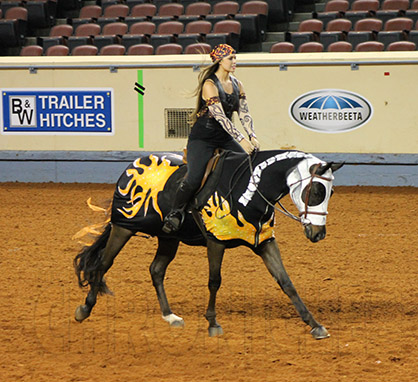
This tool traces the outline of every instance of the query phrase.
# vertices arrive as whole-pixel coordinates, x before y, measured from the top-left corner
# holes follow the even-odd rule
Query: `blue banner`
[[[44,89],[40,90],[18,89],[2,89],[2,133],[24,133],[81,134],[85,135],[94,134],[114,134],[113,119],[113,89]]]

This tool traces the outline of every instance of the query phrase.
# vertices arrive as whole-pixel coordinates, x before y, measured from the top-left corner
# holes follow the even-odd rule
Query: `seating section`
[[[51,0],[10,0],[0,2],[0,54],[43,55],[70,55],[91,54],[97,55],[192,54],[204,53],[221,43],[231,44],[238,52],[254,52],[266,50],[264,44],[269,30],[276,30],[276,24],[290,21],[296,2],[292,0],[213,0],[208,1],[130,0],[65,1]],[[416,50],[418,43],[418,0],[328,0],[322,12],[312,12],[312,18],[299,22],[298,29],[285,32],[285,41],[266,43],[271,53],[337,52],[365,51],[370,50],[379,51],[383,44],[383,50]],[[26,48],[28,42],[35,44],[32,49]]]
[[[386,51],[393,42],[411,42],[417,46],[418,28],[418,0],[330,0],[326,3],[324,12],[312,12],[312,19],[320,21],[324,24],[324,30],[319,33],[314,31],[310,36],[312,41],[321,42],[326,50],[334,42],[349,42],[355,51],[358,44],[369,42],[378,42],[383,44]],[[361,51],[365,49],[380,49],[381,44],[365,44],[360,47]],[[414,45],[408,44],[395,44],[396,49],[411,49]],[[298,37],[299,31],[288,34],[287,41],[292,42],[293,36]],[[395,49],[392,45],[391,50]]]

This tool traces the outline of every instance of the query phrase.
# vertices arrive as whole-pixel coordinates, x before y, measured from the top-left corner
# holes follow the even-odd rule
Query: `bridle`
[[[308,204],[313,184],[314,178],[318,178],[327,181],[332,181],[332,179],[316,174],[316,172],[320,166],[320,162],[314,165],[314,166],[310,177],[304,178],[297,181],[290,185],[289,188],[299,183],[301,183],[305,180],[310,178],[309,184],[307,186],[305,198],[304,203],[304,211],[299,214],[299,219],[303,225],[303,220],[307,221],[307,215],[310,214],[324,216],[328,215],[327,211],[323,212],[315,211],[309,211],[309,204]]]
[[[316,163],[313,169],[310,176],[305,178],[300,179],[288,186],[289,188],[302,182],[310,178],[309,185],[308,183],[304,203],[304,211],[299,214],[299,218],[290,212],[281,204],[280,200],[285,194],[280,194],[276,202],[282,208],[280,209],[278,208],[265,197],[258,188],[256,185],[256,191],[260,196],[269,206],[273,208],[277,211],[290,218],[299,222],[304,226],[310,224],[310,222],[307,218],[307,214],[311,214],[325,216],[329,213],[327,212],[309,211],[309,204],[308,204],[313,184],[314,178],[318,178],[327,181],[332,181],[332,179],[316,174],[316,172],[320,166],[320,163]],[[251,156],[248,156],[249,165],[251,176],[253,176],[253,169]]]

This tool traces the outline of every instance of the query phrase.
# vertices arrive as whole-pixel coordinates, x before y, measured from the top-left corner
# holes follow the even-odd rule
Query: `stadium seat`
[[[279,42],[274,44],[273,44],[270,49],[270,53],[292,53],[295,51],[295,47],[292,43],[288,42]]]
[[[127,51],[127,55],[153,55],[154,53],[154,48],[152,45],[148,44],[137,44],[129,47]]]
[[[382,51],[384,50],[384,46],[383,43],[376,41],[365,41],[367,42],[363,42],[356,45],[355,50],[357,52],[363,52],[378,51]]]
[[[414,42],[408,41],[398,41],[390,43],[387,47],[387,51],[415,51],[416,49],[416,45]]]
[[[102,47],[99,51],[99,55],[124,55],[126,51],[126,49],[123,45],[117,44],[110,44],[112,45],[107,45]]]
[[[409,41],[414,42],[418,47],[418,20],[415,24],[415,29],[410,31],[409,34]]]
[[[102,9],[100,6],[96,5],[86,5],[81,8],[80,13],[78,18],[74,18],[70,20],[71,23],[74,29],[75,30],[79,25],[88,23],[92,23],[96,21],[102,14]]]
[[[130,46],[140,44],[149,43],[151,35],[155,33],[156,29],[155,24],[149,21],[144,21],[133,24],[129,29],[129,33],[122,36],[122,43],[128,50]]]
[[[206,42],[213,47],[222,43],[228,44],[238,51],[240,43],[241,24],[237,21],[231,20],[226,20],[217,22],[214,26],[212,32],[206,35]]]
[[[113,4],[111,5],[110,5],[104,9],[103,16],[97,19],[97,23],[103,28],[106,24],[122,21],[128,16],[130,10],[128,6],[125,4]]]
[[[407,9],[409,10],[410,0],[384,0],[382,4],[380,9],[376,12],[376,17],[380,19],[385,23],[389,20],[393,18],[404,16]]]
[[[410,8],[411,9],[406,10],[405,15],[405,17],[411,18],[413,20],[414,24],[418,21],[418,0],[414,0],[411,5]]]
[[[146,2],[145,0],[125,0],[126,5],[128,5],[131,10],[132,10],[134,6],[142,4]]]
[[[325,10],[322,12],[313,12],[312,17],[317,18],[323,22],[325,29],[328,23],[328,22],[337,18],[344,17],[345,12],[349,9],[350,3],[346,0],[330,0],[325,5]]]
[[[286,32],[286,41],[290,42],[295,45],[296,51],[300,45],[306,42],[313,41],[318,41],[320,33],[323,31],[323,21],[316,19],[310,19],[302,21],[299,25],[297,32]]]
[[[301,44],[298,49],[299,54],[300,53],[308,53],[323,52],[324,48],[322,44],[318,42],[312,41]]]
[[[9,8],[5,13],[5,18],[0,21],[0,47],[15,47],[23,45],[27,32],[27,27],[28,13],[27,9],[19,6]]]
[[[36,0],[34,1],[26,1],[25,7],[28,11],[28,23],[31,28],[45,28],[50,27],[55,24],[56,16],[56,10],[57,2],[52,0]]]
[[[99,52],[103,46],[114,44],[122,44],[122,36],[128,32],[128,25],[122,22],[115,22],[113,23],[105,24],[103,27],[100,35],[95,36],[94,41],[94,45],[98,47]]]
[[[358,44],[366,41],[375,40],[377,34],[382,28],[383,23],[381,20],[374,18],[366,18],[357,21],[354,27],[354,31],[348,32],[347,37],[347,41],[351,43],[354,47]]]
[[[264,1],[252,0],[242,3],[241,9],[239,13],[235,15],[235,19],[241,23],[242,27],[241,34],[242,39],[249,42],[254,41],[259,41],[260,37],[263,42],[266,36],[267,31],[268,9],[268,4]],[[251,39],[251,33],[255,33],[255,37]],[[253,15],[256,16],[254,22],[253,19],[254,19]]]
[[[413,20],[408,18],[402,17],[390,19],[385,23],[384,30],[379,32],[377,36],[377,40],[383,43],[387,47],[391,43],[396,41],[405,40],[408,38],[408,32],[412,29],[413,25]]]
[[[157,8],[155,4],[145,3],[141,4],[138,4],[133,7],[130,12],[129,16],[125,17],[124,22],[128,24],[128,28],[129,27],[135,23],[143,21],[151,21],[154,16],[155,16],[157,12]]]
[[[68,37],[72,36],[73,32],[73,26],[68,24],[59,24],[51,27],[50,33],[48,37],[38,37],[38,43],[43,46],[44,50],[47,51],[50,46],[57,45],[66,45]]]
[[[98,49],[96,46],[90,45],[79,45],[81,46],[77,46],[71,51],[71,55],[74,56],[92,56],[97,55],[98,51]]]
[[[178,44],[172,43],[168,43],[170,44],[164,44],[157,47],[155,54],[158,55],[164,55],[181,54],[183,50],[182,46]]]
[[[177,41],[175,35],[178,35],[182,33],[184,29],[184,25],[180,22],[176,21],[167,21],[158,25],[157,33],[152,35],[151,34],[150,43],[156,50],[158,46],[165,44],[173,43]]]
[[[350,20],[354,26],[356,22],[362,19],[375,16],[376,11],[378,10],[380,5],[379,0],[355,0],[352,4],[350,10],[345,12],[344,17]]]
[[[353,49],[352,44],[346,41],[338,41],[333,43],[332,43],[328,46],[327,51],[330,52],[351,52]]]
[[[23,46],[20,52],[20,56],[42,56],[43,54],[43,50],[42,46],[36,45],[29,45],[27,46]]]
[[[173,17],[177,16],[177,17],[183,14],[184,14],[184,7],[182,4],[178,3],[167,3],[161,5],[158,11],[158,16],[166,16]]]
[[[325,12],[345,12],[349,9],[350,5],[350,3],[346,0],[329,0],[325,5]]]
[[[67,46],[63,45],[53,45],[48,48],[47,49],[45,55],[48,56],[68,56],[69,54],[69,49]]]
[[[96,36],[100,34],[101,29],[99,25],[92,23],[82,24],[77,27],[74,35],[69,37],[67,41],[67,44],[71,52],[76,46],[85,45],[89,45],[93,44],[93,40],[94,36]]]
[[[157,8],[155,4],[147,3],[143,3],[145,4],[140,4],[136,5],[132,8],[130,12],[130,16],[137,17],[144,16],[153,18],[152,17],[156,15],[157,11]]]
[[[211,13],[211,4],[210,4],[206,2],[195,2],[197,3],[192,3],[187,6],[186,8],[185,15],[188,16],[205,16]]]
[[[11,0],[7,1],[0,1],[0,8],[2,12],[2,14],[4,17],[8,9],[15,7],[24,7],[24,1],[22,0]]]
[[[211,32],[212,26],[210,22],[202,20],[197,20],[199,21],[194,21],[187,24],[185,29],[185,33],[179,34],[177,38],[177,43],[181,45],[185,49],[188,45],[201,42],[205,42],[205,36]]]
[[[352,27],[351,20],[340,18],[329,21],[328,25],[327,23],[326,31],[320,33],[320,41],[323,45],[326,50],[331,43],[339,41],[345,40],[345,37]]]
[[[239,9],[239,3],[235,1],[222,1],[215,3],[212,8],[212,14],[215,15],[234,15],[238,13]]]
[[[185,54],[208,54],[210,53],[212,49],[210,45],[205,43],[197,43],[193,44],[187,45],[184,51]]]

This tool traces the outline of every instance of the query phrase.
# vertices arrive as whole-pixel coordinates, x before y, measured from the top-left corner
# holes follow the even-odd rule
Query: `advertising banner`
[[[1,113],[2,119],[1,130],[3,134],[13,133],[18,134],[35,134],[108,135],[114,135],[113,89],[57,89],[1,89]]]

